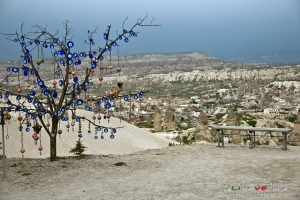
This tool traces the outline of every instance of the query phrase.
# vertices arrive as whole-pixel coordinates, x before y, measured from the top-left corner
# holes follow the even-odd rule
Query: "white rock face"
[[[176,71],[166,74],[150,74],[145,77],[155,81],[169,82],[176,81],[186,81],[215,80],[219,80],[232,79],[230,80],[239,79],[258,79],[265,80],[280,74],[292,74],[288,77],[293,78],[297,76],[291,73],[289,69],[270,69],[252,70],[238,69],[233,71],[229,70],[207,70],[203,71],[195,70],[191,72]],[[281,84],[285,85],[288,89],[292,84],[299,89],[300,83],[296,81],[284,81],[282,82],[277,82],[271,83],[265,87],[267,92],[269,87],[281,86]]]
[[[116,118],[110,118],[110,122],[103,120],[103,115],[100,125],[110,127],[125,127],[117,129],[114,139],[110,139],[110,132],[104,134],[104,139],[100,139],[101,132],[97,132],[99,139],[94,139],[95,134],[95,130],[94,126],[91,126],[91,133],[88,135],[88,121],[82,121],[82,136],[83,145],[87,147],[85,154],[91,154],[95,155],[100,154],[114,154],[118,155],[127,154],[142,150],[163,148],[168,146],[168,141],[162,138],[158,138],[154,134],[123,121],[121,122]],[[5,125],[5,136],[7,133],[7,126],[8,130],[9,139],[5,139],[6,153],[7,157],[14,157],[18,158],[22,157],[20,150],[22,145],[21,142],[21,133],[18,129],[19,125],[17,118],[20,113],[11,113],[12,117],[9,123]],[[41,130],[41,144],[43,147],[42,155],[40,155],[38,149],[40,142],[39,140],[36,145],[32,137],[33,129],[31,128],[30,132],[23,131],[23,143],[25,151],[24,156],[26,158],[45,158],[50,156],[50,145],[49,137],[44,129]],[[69,153],[71,148],[75,147],[75,143],[78,139],[78,123],[75,124],[73,132],[71,128],[68,133],[66,126],[66,122],[61,122],[60,127],[62,131],[61,138],[57,137],[57,156],[70,156],[74,154]],[[80,116],[92,117],[92,112],[77,109],[76,113]],[[2,138],[0,138],[0,142],[2,142]]]

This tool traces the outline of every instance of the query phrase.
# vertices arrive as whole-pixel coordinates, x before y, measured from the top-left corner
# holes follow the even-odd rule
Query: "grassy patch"
[[[14,164],[9,167],[17,167],[17,164]]]
[[[240,122],[241,120],[246,121],[254,121],[254,119],[256,118],[251,115],[247,113],[236,113],[237,120]]]
[[[143,123],[139,123],[136,125],[140,128],[153,128],[153,125],[149,123],[145,122],[141,122]]]
[[[67,157],[56,156],[56,160],[63,160],[67,159]]]
[[[117,166],[126,166],[126,163],[122,162],[118,162],[113,165]]]
[[[23,173],[22,176],[26,176],[31,175],[31,173]]]
[[[182,81],[178,80],[180,81],[171,81],[168,83],[175,84],[182,84]]]
[[[80,156],[74,156],[75,159],[79,160],[89,158],[89,155],[83,154]]]

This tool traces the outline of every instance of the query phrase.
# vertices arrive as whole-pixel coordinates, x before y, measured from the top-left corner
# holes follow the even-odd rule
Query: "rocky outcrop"
[[[208,120],[206,114],[202,111],[201,111],[197,118],[196,129],[195,134],[198,135],[205,135],[207,131],[208,127]]]
[[[227,123],[226,121],[227,126],[239,126],[238,119],[237,121],[236,113],[233,111],[229,111],[227,118]],[[242,138],[238,137],[235,137],[231,136],[230,138],[229,136],[229,141],[236,144],[240,144],[242,142]],[[225,132],[226,134],[230,134],[234,135],[238,134],[238,131],[234,130],[226,130]]]
[[[161,110],[157,107],[154,114],[154,125],[153,123],[154,127],[154,130],[158,132],[162,131],[162,119],[161,119],[162,117]]]
[[[175,130],[176,128],[175,113],[175,109],[169,106],[167,110],[166,111],[164,119],[164,130],[168,131],[171,130]]]
[[[195,140],[199,140],[203,141],[203,140],[208,142],[212,142],[213,139],[211,135],[208,131],[208,120],[206,114],[202,111],[201,111],[197,118],[196,129],[192,135],[193,136]]]
[[[294,127],[293,131],[289,134],[288,135],[288,143],[295,146],[300,146],[300,116],[298,113],[297,119],[294,123]]]

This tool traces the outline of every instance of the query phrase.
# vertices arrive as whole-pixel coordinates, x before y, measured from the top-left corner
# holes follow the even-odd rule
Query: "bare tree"
[[[23,128],[22,124],[27,124],[27,128],[31,125],[30,121],[33,121],[33,128],[37,136],[42,128],[45,129],[50,138],[50,161],[56,161],[56,138],[61,132],[58,126],[60,119],[64,121],[69,120],[67,113],[71,111],[71,125],[78,121],[80,130],[82,119],[106,131],[110,130],[112,134],[120,127],[105,127],[95,124],[95,115],[93,120],[88,119],[84,116],[77,116],[75,107],[84,106],[86,110],[95,112],[100,114],[100,106],[103,105],[107,112],[104,117],[109,118],[109,109],[114,106],[114,99],[117,99],[122,88],[123,84],[118,82],[119,89],[96,99],[86,96],[87,87],[92,83],[89,79],[97,67],[101,69],[101,62],[104,58],[104,53],[112,51],[112,48],[118,46],[117,42],[123,40],[128,43],[130,37],[136,37],[138,33],[134,30],[136,27],[155,26],[160,26],[152,23],[154,19],[146,24],[147,14],[144,18],[140,19],[129,29],[125,29],[124,25],[127,18],[123,22],[123,30],[111,40],[111,25],[108,26],[103,35],[105,42],[105,46],[94,51],[95,43],[95,36],[97,28],[93,31],[88,31],[88,38],[85,42],[89,47],[89,51],[74,52],[73,48],[75,44],[72,40],[72,35],[73,29],[69,25],[67,19],[64,24],[64,32],[62,37],[59,36],[60,32],[58,31],[51,33],[47,30],[47,26],[43,27],[38,25],[32,27],[35,31],[24,33],[22,23],[20,32],[16,32],[12,34],[1,34],[7,36],[8,39],[19,44],[21,49],[22,54],[21,58],[23,62],[22,67],[15,67],[7,68],[8,74],[3,81],[7,83],[9,78],[11,78],[17,74],[19,80],[17,90],[14,92],[1,88],[4,93],[4,97],[8,105],[4,113],[7,119],[10,111],[17,111],[20,113],[18,119],[20,123],[19,131],[23,132]],[[45,62],[44,58],[39,57],[35,61],[33,57],[33,52],[37,51],[40,56],[43,50],[50,49],[53,56],[54,71],[54,79],[50,86],[41,78],[39,66]],[[22,89],[19,77],[21,73],[29,80],[29,76],[35,77],[36,86],[33,90],[29,82],[25,85],[30,93],[25,93]],[[82,79],[77,76],[73,66],[79,66],[84,58],[89,59],[89,64]],[[13,95],[17,98],[17,103],[13,103],[10,99]],[[38,97],[37,91],[41,91],[44,101]],[[79,98],[81,93],[85,93],[84,99]],[[142,96],[142,91],[137,94],[137,96]],[[25,117],[22,116],[21,112],[25,113]],[[21,153],[25,151],[22,146]],[[100,82],[103,77],[99,77]],[[41,145],[39,150],[42,150]]]

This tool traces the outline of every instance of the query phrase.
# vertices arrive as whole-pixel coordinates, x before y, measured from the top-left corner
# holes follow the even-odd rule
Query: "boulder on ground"
[[[250,145],[250,140],[246,140],[245,146],[246,145]]]
[[[232,143],[235,144],[241,144],[239,143],[243,142],[242,138],[240,137],[232,137],[231,140]]]
[[[188,126],[188,124],[186,123],[182,123],[181,122],[180,127],[187,128]]]
[[[174,139],[176,142],[183,143],[183,140],[181,135],[179,135],[174,138]]]
[[[278,145],[274,142],[275,141],[271,139],[268,141],[268,145],[271,146],[276,146]]]
[[[289,142],[287,143],[293,146],[300,146],[300,142]]]
[[[205,135],[207,136],[200,135],[196,135],[195,138],[195,139],[199,141],[203,141],[212,142],[212,138],[213,139],[210,134]]]
[[[263,138],[259,138],[257,142],[260,146],[261,145],[265,144],[265,140]]]

